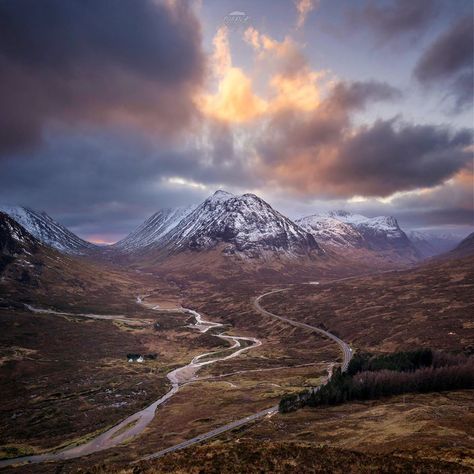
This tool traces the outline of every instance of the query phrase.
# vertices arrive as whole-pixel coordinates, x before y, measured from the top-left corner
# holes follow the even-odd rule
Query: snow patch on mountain
[[[370,218],[359,214],[355,214],[345,211],[338,210],[327,213],[328,216],[350,225],[359,230],[369,229],[374,232],[379,232],[387,236],[387,238],[400,238],[403,232],[400,228],[396,219],[391,216],[381,216]]]

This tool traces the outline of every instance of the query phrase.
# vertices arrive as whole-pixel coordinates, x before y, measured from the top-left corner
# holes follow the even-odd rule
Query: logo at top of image
[[[237,11],[237,10],[227,14],[224,19],[224,23],[229,26],[239,26],[244,25],[248,22],[250,17],[244,12],[242,11]]]

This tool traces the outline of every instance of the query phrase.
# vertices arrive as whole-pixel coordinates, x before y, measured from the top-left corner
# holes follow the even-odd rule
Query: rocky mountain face
[[[331,212],[319,214],[299,219],[295,222],[312,234],[322,246],[334,250],[340,254],[363,249],[374,253],[381,257],[389,257],[393,260],[400,259],[406,261],[415,261],[420,258],[420,254],[401,228],[394,217],[384,216],[369,218],[358,214],[354,214],[344,211],[331,211]]]
[[[36,251],[39,246],[39,242],[20,225],[8,215],[0,211],[0,254],[3,256],[12,257],[16,257],[24,255],[28,255]]]
[[[7,214],[0,212],[0,282],[1,286],[12,280],[18,283],[25,284],[30,284],[32,281],[32,273],[36,273],[36,257],[40,252],[42,244]],[[0,288],[0,304],[2,299],[1,294],[5,288]]]
[[[224,255],[234,255],[244,258],[263,258],[277,256],[294,257],[319,255],[321,250],[314,237],[292,221],[275,210],[267,203],[253,194],[238,196],[219,190],[194,209],[180,210],[173,213],[169,211],[161,211],[153,216],[123,241],[116,244],[116,248],[132,248],[136,251],[145,252],[155,248],[170,254],[174,254],[184,251],[200,251],[221,248]]]
[[[22,226],[33,236],[46,245],[62,252],[73,254],[81,254],[96,248],[94,244],[85,241],[74,234],[65,227],[53,220],[50,216],[43,212],[39,212],[28,208],[22,207],[0,206],[0,211],[8,215],[15,221]]]

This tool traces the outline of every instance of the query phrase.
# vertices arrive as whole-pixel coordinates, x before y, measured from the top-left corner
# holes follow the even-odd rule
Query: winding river
[[[114,447],[142,433],[155,416],[156,409],[178,392],[182,386],[193,381],[197,372],[201,367],[236,357],[245,352],[261,345],[261,341],[255,338],[249,337],[227,335],[223,332],[214,336],[232,344],[228,348],[204,353],[194,357],[191,362],[168,373],[167,377],[171,384],[171,389],[164,395],[143,409],[131,415],[113,427],[87,442],[73,447],[66,448],[60,451],[9,459],[1,460],[0,467],[23,463],[38,463],[48,461],[58,461],[76,458]],[[167,309],[161,309],[157,306],[147,305],[144,301],[145,297],[137,296],[137,303],[160,312],[172,311],[184,313],[194,317],[195,323],[188,327],[205,334],[211,328],[224,327],[219,323],[205,320],[198,312],[187,308]],[[36,313],[53,314],[86,318],[136,322],[135,320],[121,316],[67,313],[33,307],[28,305],[29,310]],[[215,354],[220,354],[230,351],[228,355],[211,357]]]

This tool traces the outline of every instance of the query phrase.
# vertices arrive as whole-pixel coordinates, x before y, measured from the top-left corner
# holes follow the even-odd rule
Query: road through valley
[[[116,446],[140,434],[153,419],[158,406],[162,404],[173,396],[183,384],[192,382],[200,367],[239,356],[242,352],[250,350],[261,345],[261,341],[255,338],[249,337],[227,335],[220,333],[215,336],[234,343],[228,348],[230,354],[213,358],[214,351],[198,355],[188,364],[170,372],[167,376],[171,384],[171,389],[163,396],[142,410],[131,415],[107,431],[87,442],[61,451],[4,460],[0,461],[0,467],[24,463],[37,463],[47,461],[60,461],[87,455]],[[278,412],[278,406],[272,406],[266,409],[231,422],[178,444],[146,456],[141,460],[147,460],[157,458],[169,453],[215,437],[225,432],[229,431],[264,417],[273,415]],[[290,325],[314,332],[333,341],[340,347],[342,354],[341,369],[346,371],[352,356],[352,350],[349,345],[333,334],[323,329],[269,312],[262,307],[261,300],[265,297],[274,293],[286,291],[290,288],[269,291],[255,298],[253,305],[260,314],[281,321]],[[223,324],[204,320],[198,312],[184,308],[177,309],[192,316],[196,321],[191,327],[204,333]],[[48,313],[65,315],[70,313],[62,313],[30,307],[30,310],[41,313]],[[103,317],[96,315],[79,315],[85,317],[99,319],[114,319],[114,317]],[[146,305],[143,298],[137,297],[137,304]],[[156,306],[148,306],[152,309],[164,312]],[[246,341],[249,345],[242,346],[241,341]],[[124,320],[123,316],[117,316],[116,319]]]

